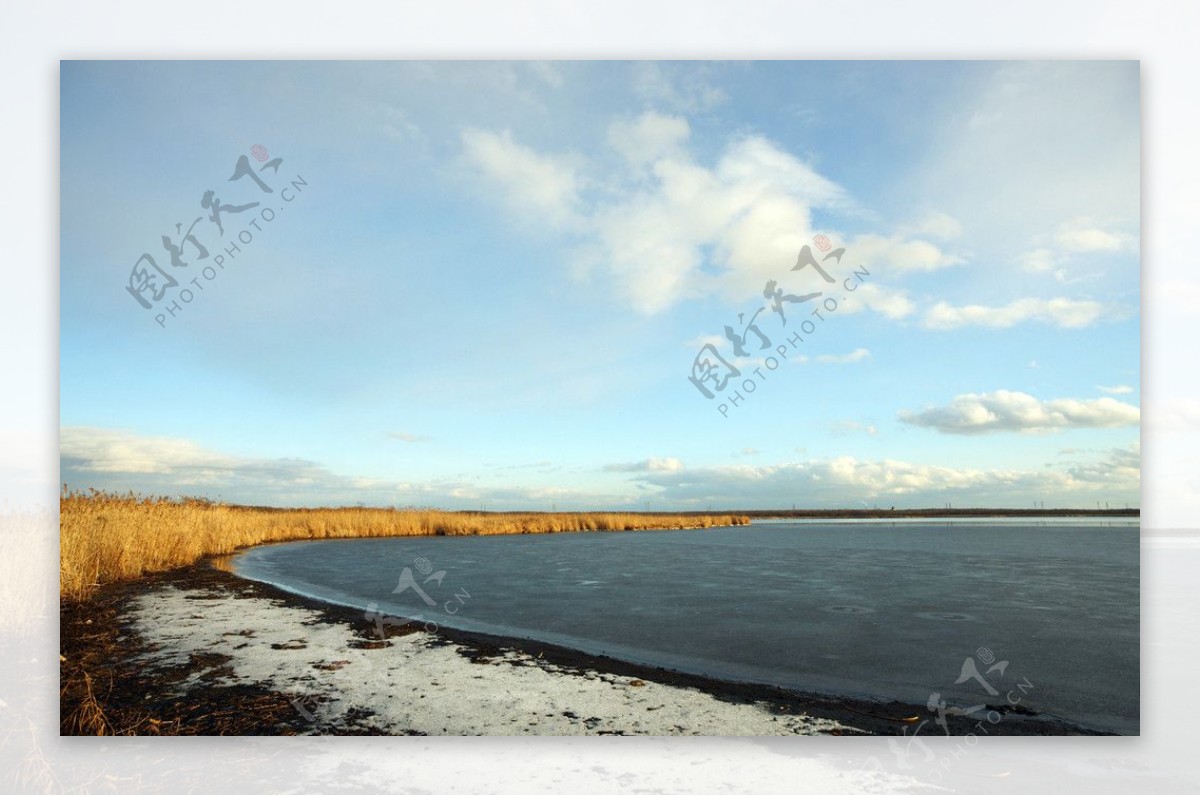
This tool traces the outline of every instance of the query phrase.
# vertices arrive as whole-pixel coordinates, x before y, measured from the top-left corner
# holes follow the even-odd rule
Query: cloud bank
[[[1037,432],[1079,428],[1113,428],[1139,425],[1140,408],[1108,397],[1088,400],[1060,399],[1043,401],[1023,392],[999,390],[991,393],[958,395],[947,406],[927,408],[918,412],[903,411],[898,415],[903,422],[952,434],[978,434],[992,432]]]
[[[340,475],[315,462],[302,459],[241,457],[214,452],[188,440],[89,427],[65,427],[61,433],[62,478],[73,486],[173,496],[196,496],[235,502],[286,506],[313,505],[414,505],[453,508],[476,508],[548,510],[553,502],[560,510],[641,507],[649,497],[657,509],[788,507],[794,503],[818,507],[856,507],[867,501],[900,501],[909,506],[941,505],[949,495],[983,506],[1025,506],[1035,496],[1053,497],[1064,505],[1086,505],[1103,494],[1103,499],[1136,502],[1140,477],[1138,445],[1110,450],[1104,458],[1063,463],[1036,470],[1007,470],[949,467],[891,459],[867,460],[845,457],[778,464],[745,464],[689,469],[678,458],[664,457],[604,466],[601,473],[629,474],[619,485],[572,486],[511,484],[495,486],[460,480],[393,481]],[[857,431],[872,431],[855,423]]]

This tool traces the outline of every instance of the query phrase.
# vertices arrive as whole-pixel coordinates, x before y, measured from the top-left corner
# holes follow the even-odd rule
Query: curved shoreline
[[[847,734],[902,735],[930,716],[923,705],[802,692],[766,685],[725,680],[634,663],[528,639],[504,637],[439,627],[433,632],[386,627],[383,641],[361,610],[305,597],[219,569],[219,557],[210,557],[194,565],[107,587],[90,602],[62,607],[62,734],[92,734],[94,728],[79,720],[102,691],[109,732],[140,734],[283,734],[320,732],[295,704],[295,694],[262,681],[230,674],[249,664],[254,648],[248,641],[209,656],[194,650],[183,657],[154,612],[168,597],[189,600],[189,607],[229,605],[243,618],[253,615],[252,608],[303,612],[310,635],[329,631],[334,642],[352,650],[384,648],[419,633],[424,656],[453,653],[452,660],[501,665],[510,681],[513,672],[528,670],[543,685],[582,687],[595,680],[637,688],[639,694],[662,688],[666,704],[704,696],[716,710],[744,708],[787,722],[779,727],[748,722],[749,734]],[[996,706],[1003,720],[986,726],[990,735],[1109,735],[1052,717]],[[530,731],[536,734],[623,734],[584,717],[564,728],[557,717]],[[415,726],[392,726],[367,718],[334,729],[338,734],[423,732]],[[703,732],[704,722],[697,719],[699,731],[682,723],[669,728],[651,729],[645,734],[731,734],[731,729]],[[947,716],[950,735],[977,733],[975,717]],[[472,683],[446,695],[448,704],[471,693]],[[264,627],[231,629],[223,635],[253,636]],[[202,623],[197,628],[209,625],[203,613],[176,614]],[[364,717],[372,711],[370,704],[351,706]],[[483,734],[518,734],[515,730],[496,732],[492,721]]]

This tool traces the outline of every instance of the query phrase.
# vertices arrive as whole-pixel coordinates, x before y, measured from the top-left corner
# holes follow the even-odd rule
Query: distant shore
[[[976,518],[1053,518],[1076,517],[1140,517],[1140,508],[1102,509],[1047,509],[941,508],[890,509],[872,508],[868,509],[843,509],[741,510],[720,513],[731,513],[755,519],[892,519],[904,518],[927,519]],[[708,512],[695,512],[702,515]]]
[[[1084,508],[1032,509],[978,508],[918,508],[898,509],[873,507],[868,509],[731,509],[670,512],[648,511],[631,511],[627,515],[648,518],[694,517],[768,519],[784,518],[809,519],[939,518],[1006,518],[1119,517],[1140,517],[1140,508],[1092,509]],[[446,511],[447,514],[469,516],[556,516],[557,512],[515,511]],[[598,515],[604,512],[578,512],[579,516]],[[284,511],[284,509],[256,509],[266,511]]]

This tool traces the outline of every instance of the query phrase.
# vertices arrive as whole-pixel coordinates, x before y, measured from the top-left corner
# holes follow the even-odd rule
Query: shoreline
[[[520,513],[451,512],[431,509],[346,507],[296,509],[242,506],[189,498],[143,498],[99,492],[68,492],[66,485],[59,501],[60,596],[75,600],[88,599],[102,584],[135,580],[149,572],[163,572],[193,565],[215,555],[228,554],[269,542],[350,538],[548,534],[567,532],[643,531],[665,529],[698,529],[749,524],[749,518],[724,514],[669,513],[664,515],[603,512]]]
[[[1140,518],[1140,508],[1096,509],[991,509],[985,508],[939,509],[935,508],[915,509],[873,509],[842,509],[742,510],[735,513],[752,519],[926,519],[991,519],[1012,518],[1029,519],[1094,518]]]
[[[384,639],[362,611],[305,597],[222,570],[217,556],[195,564],[104,587],[90,600],[60,607],[60,734],[496,734],[902,735],[931,716],[924,705],[795,691],[768,685],[736,682],[635,663],[527,639],[502,637],[439,627],[433,633],[412,626],[384,627]],[[1060,719],[995,705],[1003,720],[987,726],[991,735],[1107,735]],[[955,735],[974,733],[978,718],[948,716],[948,730]],[[292,637],[265,646],[270,633],[292,622]],[[398,700],[400,683],[418,693],[414,700]],[[472,715],[456,715],[466,703],[478,703]],[[423,670],[432,686],[410,680]],[[516,703],[505,703],[505,694],[524,694]],[[316,652],[334,660],[309,661]],[[370,677],[383,685],[372,691]]]

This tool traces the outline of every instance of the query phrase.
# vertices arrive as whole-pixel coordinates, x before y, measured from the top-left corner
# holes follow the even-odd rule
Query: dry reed
[[[85,600],[101,585],[192,564],[204,558],[260,544],[292,540],[435,535],[483,535],[696,528],[748,524],[748,517],[699,514],[585,513],[491,513],[409,509],[350,508],[289,509],[243,507],[193,499],[178,500],[113,495],[98,491],[68,492],[65,488],[60,499],[60,598],[71,601]]]

